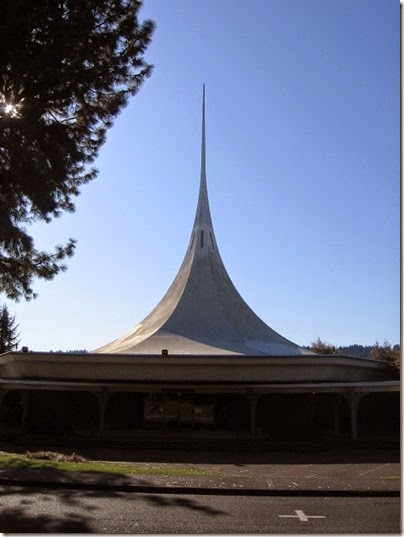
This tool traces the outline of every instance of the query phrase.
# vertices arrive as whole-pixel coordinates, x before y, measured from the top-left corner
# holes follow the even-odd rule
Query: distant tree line
[[[338,347],[338,353],[340,354],[363,358],[370,358],[375,345],[366,345],[352,344],[354,345],[342,346]]]
[[[373,359],[389,362],[398,370],[400,369],[401,355],[400,344],[391,345],[387,340],[382,345],[377,342],[373,345],[364,346],[364,345],[355,344],[347,346],[342,346],[338,347],[322,340],[318,337],[311,345],[306,347],[316,353],[321,354],[336,354],[349,356],[353,357]]]
[[[79,349],[75,350],[67,350],[69,351],[59,350],[55,351],[51,350],[48,352],[52,353],[56,353],[73,354],[83,354],[88,353],[88,351],[84,349]]]

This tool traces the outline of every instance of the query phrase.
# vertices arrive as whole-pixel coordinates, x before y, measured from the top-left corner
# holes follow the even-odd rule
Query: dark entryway
[[[397,433],[400,429],[400,394],[396,392],[394,393],[371,393],[364,396],[359,402],[358,415],[358,430],[359,434],[370,434]]]
[[[247,432],[250,428],[250,422],[248,402],[247,398],[243,395],[239,394],[220,394],[216,396],[215,416],[217,428],[237,432]]]
[[[139,428],[142,424],[142,413],[143,405],[142,394],[134,393],[119,392],[111,395],[108,400],[105,412],[105,429],[115,430],[124,429],[130,429]]]
[[[331,407],[331,401],[321,395],[315,394],[293,394],[268,394],[260,397],[257,405],[256,418],[256,426],[258,431],[274,440],[291,440],[295,439],[304,440],[316,438],[321,430],[325,427],[330,427],[332,422]]]
[[[7,426],[14,427],[22,425],[23,417],[23,397],[22,392],[17,390],[13,390],[5,394],[2,403],[0,407],[0,423]]]
[[[60,433],[73,433],[81,430],[90,431],[96,431],[98,426],[98,405],[96,397],[92,394],[87,392],[38,391],[28,392],[27,429],[37,432]]]

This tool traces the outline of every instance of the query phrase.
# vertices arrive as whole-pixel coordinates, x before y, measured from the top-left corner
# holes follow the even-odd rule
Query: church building
[[[355,440],[363,434],[396,432],[399,408],[399,385],[388,363],[373,360],[336,355],[319,355],[290,341],[263,322],[245,302],[230,279],[221,257],[213,226],[208,197],[206,169],[205,91],[203,97],[200,184],[195,218],[185,256],[177,275],[163,298],[145,319],[124,335],[90,353],[76,354],[21,351],[0,355],[0,433],[10,427],[18,434],[25,431],[62,432],[74,435],[91,435],[107,438],[119,430],[127,439],[145,431],[173,432],[202,431],[213,436],[221,432],[271,440],[319,438],[323,435],[345,435]]]

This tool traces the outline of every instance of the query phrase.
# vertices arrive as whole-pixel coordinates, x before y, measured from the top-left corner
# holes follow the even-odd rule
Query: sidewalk
[[[136,466],[145,467],[145,475],[138,474],[134,475],[125,474],[69,472],[54,470],[38,470],[30,468],[10,469],[0,469],[0,486],[61,487],[133,491],[197,493],[212,494],[216,493],[229,494],[265,494],[368,495],[399,495],[401,483],[399,452],[395,450],[372,450],[335,450],[317,453],[284,453],[228,454],[210,454],[212,462],[206,462],[206,453],[201,455],[198,461],[198,452],[194,452],[193,462],[181,462],[188,459],[179,452],[172,454],[170,462],[161,462],[164,458],[164,451],[146,454],[116,450],[109,453],[108,460],[136,462]],[[182,469],[195,468],[208,474],[202,477],[182,476],[146,475],[149,466],[159,466],[163,472],[165,467],[171,471],[176,468]],[[93,449],[94,460],[106,459],[105,454],[101,458]]]

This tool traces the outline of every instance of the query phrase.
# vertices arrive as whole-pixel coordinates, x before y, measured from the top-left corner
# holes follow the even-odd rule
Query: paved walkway
[[[288,451],[259,453],[244,453],[183,451],[167,452],[162,450],[140,451],[98,448],[89,450],[81,449],[80,453],[88,459],[122,462],[134,462],[145,470],[144,474],[130,475],[126,474],[65,472],[54,470],[36,470],[32,468],[0,469],[0,485],[8,485],[86,488],[116,488],[126,490],[152,490],[162,492],[184,492],[223,493],[300,494],[310,493],[323,494],[382,494],[399,495],[401,481],[399,449],[357,449],[350,448],[303,452]],[[203,476],[163,476],[165,470],[196,468],[208,474]],[[155,476],[146,474],[150,466],[162,468],[163,475]]]

